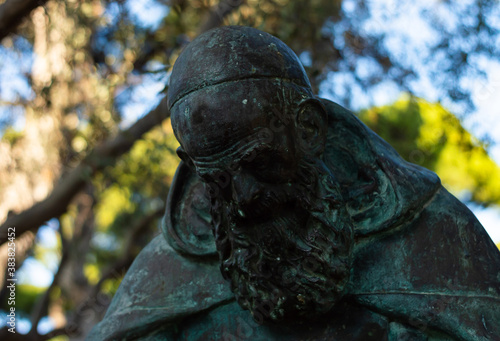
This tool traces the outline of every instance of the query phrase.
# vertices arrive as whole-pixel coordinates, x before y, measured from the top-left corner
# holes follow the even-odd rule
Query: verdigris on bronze
[[[162,228],[164,233],[141,252],[123,281],[103,321],[95,327],[89,338],[99,340],[392,340],[500,340],[500,253],[473,214],[441,186],[439,178],[432,172],[404,161],[389,145],[364,125],[351,113],[335,103],[315,97],[299,60],[285,44],[269,34],[248,27],[223,27],[205,33],[193,41],[179,57],[172,71],[168,96],[174,131],[181,145],[178,152],[182,160],[170,192]]]

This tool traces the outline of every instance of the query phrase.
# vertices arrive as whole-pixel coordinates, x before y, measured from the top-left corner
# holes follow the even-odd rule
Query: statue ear
[[[308,152],[312,153],[315,155],[319,155],[323,152],[326,142],[327,128],[328,126],[326,109],[320,101],[314,98],[310,98],[299,104],[299,111],[297,117],[297,127],[298,139],[303,149]]]

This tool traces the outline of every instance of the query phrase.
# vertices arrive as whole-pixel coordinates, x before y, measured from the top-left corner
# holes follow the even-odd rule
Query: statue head
[[[304,70],[296,55],[280,40],[266,33],[247,27],[222,27],[208,32],[195,39],[181,54],[175,64],[171,76],[168,97],[174,132],[181,145],[178,151],[179,157],[200,177],[211,199],[211,213],[223,277],[231,281],[232,289],[242,307],[249,309],[257,320],[279,320],[283,318],[311,316],[329,311],[339,299],[349,278],[352,231],[335,178],[322,161],[327,131],[327,114],[321,102],[315,98]]]

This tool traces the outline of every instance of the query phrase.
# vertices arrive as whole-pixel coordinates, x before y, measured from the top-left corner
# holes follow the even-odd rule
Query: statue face
[[[276,184],[288,183],[295,180],[300,157],[293,139],[294,131],[283,126],[280,132],[271,131],[272,117],[260,109],[256,103],[249,103],[247,99],[233,99],[229,98],[215,108],[211,106],[210,99],[204,94],[200,94],[196,99],[197,105],[189,104],[189,108],[192,112],[191,116],[200,118],[196,123],[194,118],[187,122],[178,122],[183,131],[189,131],[188,137],[184,133],[181,144],[201,179],[221,196],[227,202],[234,201],[242,212],[251,211],[253,206],[257,205],[261,202],[263,191],[269,186]],[[244,105],[241,101],[247,101]]]
[[[183,149],[179,154],[192,166],[204,183],[211,197],[211,211],[223,276],[231,282],[233,291],[242,307],[249,309],[258,322],[306,316],[311,317],[327,312],[336,303],[349,277],[349,264],[352,234],[347,215],[338,206],[339,193],[333,179],[322,162],[320,156],[310,152],[317,149],[315,145],[307,146],[301,140],[301,125],[293,119],[284,122],[276,117],[272,108],[282,105],[265,99],[273,96],[251,96],[255,91],[241,87],[232,87],[233,95],[215,97],[212,91],[198,91],[190,94],[174,107],[172,114],[174,129]],[[294,111],[287,116],[296,117]]]

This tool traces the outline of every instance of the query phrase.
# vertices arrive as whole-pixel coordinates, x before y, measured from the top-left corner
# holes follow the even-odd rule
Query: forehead
[[[185,151],[191,158],[206,157],[222,153],[227,150],[234,149],[238,144],[247,143],[260,131],[269,128],[273,116],[270,108],[279,104],[273,102],[272,92],[267,96],[262,95],[261,88],[257,89],[253,83],[238,82],[230,82],[205,88],[191,93],[176,103],[172,111],[172,123],[178,139]]]

